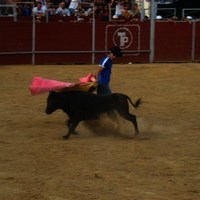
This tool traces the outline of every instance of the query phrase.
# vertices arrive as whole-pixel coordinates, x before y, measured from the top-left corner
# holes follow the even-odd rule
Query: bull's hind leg
[[[139,135],[139,131],[136,117],[135,115],[129,113],[123,117],[125,118],[125,119],[131,122],[132,122],[132,123],[134,126],[135,130],[135,134],[136,136]]]
[[[64,136],[63,137],[63,138],[68,139],[70,137],[71,133],[74,133],[75,132],[75,128],[78,126],[79,122],[77,121],[73,121],[70,119],[67,124],[68,124],[68,129],[69,127],[68,133]]]

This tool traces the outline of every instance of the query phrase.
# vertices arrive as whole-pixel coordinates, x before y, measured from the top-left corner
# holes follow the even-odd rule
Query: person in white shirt
[[[115,16],[120,17],[122,16],[122,13],[124,6],[123,7],[124,2],[120,0],[118,0],[117,2],[116,0],[115,11]]]
[[[41,22],[42,18],[43,17],[44,17],[46,12],[44,7],[43,7],[41,2],[39,0],[36,4],[36,7],[33,8],[32,13],[35,17],[37,22]]]
[[[71,15],[74,15],[76,9],[77,9],[80,2],[80,0],[71,0],[71,1],[68,8],[70,12]]]
[[[62,1],[56,11],[55,14],[61,16],[70,16],[70,12],[68,8],[67,10],[66,3],[65,1]]]
[[[43,6],[46,12],[46,15],[51,16],[55,15],[55,12],[56,10],[51,0],[47,0],[45,5]]]

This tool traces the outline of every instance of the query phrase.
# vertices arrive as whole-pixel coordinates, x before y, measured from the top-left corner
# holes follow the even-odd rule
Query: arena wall
[[[80,22],[69,21],[63,22],[59,22],[51,21],[47,23],[37,23],[33,26],[32,20],[26,21],[21,20],[16,22],[0,20],[0,64],[30,64],[34,62],[34,64],[82,64],[98,63],[99,60],[113,44],[119,45],[122,49],[124,53],[124,57],[117,60],[116,62],[122,63],[145,62],[149,63],[150,45],[150,25],[149,21],[141,22],[129,22],[125,23],[115,22],[108,23],[97,20],[93,30],[93,24],[91,20]],[[155,25],[155,53],[154,62],[183,62],[200,61],[200,22],[187,22],[165,21],[158,21]]]

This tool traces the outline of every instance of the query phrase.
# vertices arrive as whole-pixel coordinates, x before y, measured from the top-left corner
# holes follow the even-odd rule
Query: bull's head
[[[58,96],[56,92],[51,91],[50,93],[49,91],[49,95],[47,99],[47,103],[46,110],[45,109],[46,114],[50,114],[54,112],[55,111],[60,108],[60,101]]]

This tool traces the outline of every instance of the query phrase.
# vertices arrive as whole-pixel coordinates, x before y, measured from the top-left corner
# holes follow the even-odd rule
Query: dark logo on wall
[[[129,28],[125,27],[121,27],[123,28],[119,28],[114,32],[113,37],[113,44],[116,45],[120,46],[121,49],[126,49],[131,46],[131,45],[133,41],[133,36]]]
[[[120,47],[121,49],[126,50],[131,52],[132,50],[134,53],[135,54],[139,52],[136,52],[140,50],[140,26],[138,25],[123,25],[119,26],[113,25],[108,25],[106,26],[105,41],[105,48],[106,50],[110,48],[111,46],[115,45]]]

